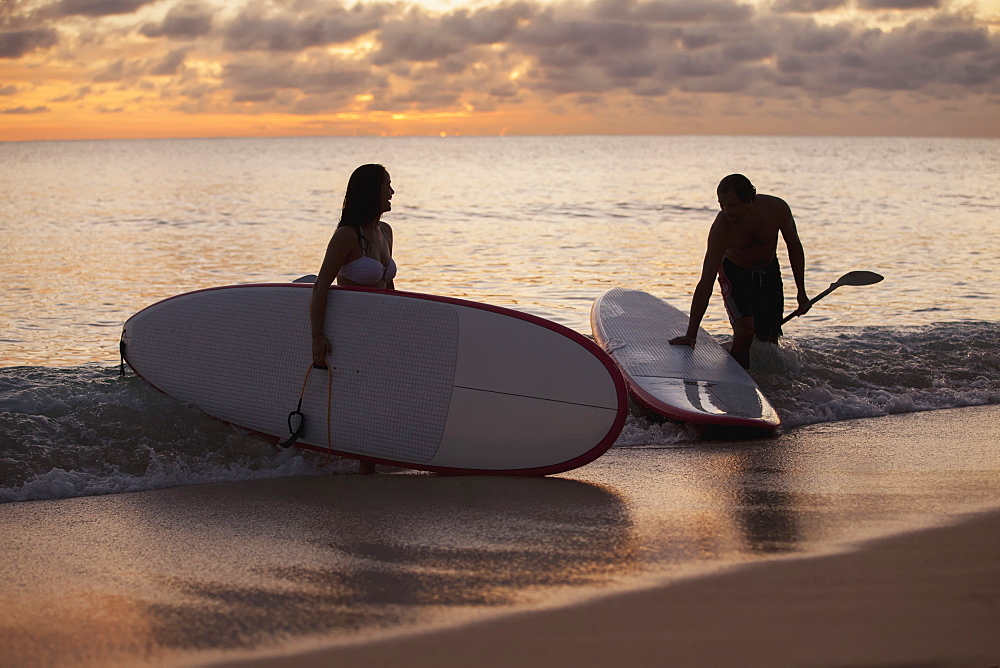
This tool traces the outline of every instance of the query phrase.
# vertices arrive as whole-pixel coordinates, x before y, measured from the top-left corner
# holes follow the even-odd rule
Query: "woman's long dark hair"
[[[381,217],[381,188],[388,175],[386,168],[380,164],[365,164],[355,169],[350,178],[347,187],[340,221],[337,227],[349,226],[354,228],[363,251],[366,255],[371,244],[362,233],[362,227],[371,223]]]

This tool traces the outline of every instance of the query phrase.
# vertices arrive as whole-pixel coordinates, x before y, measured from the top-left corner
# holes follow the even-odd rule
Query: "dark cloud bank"
[[[333,111],[357,94],[372,94],[369,109],[441,109],[472,98],[481,110],[516,103],[527,95],[548,100],[560,95],[595,96],[619,92],[647,100],[674,92],[739,93],[766,99],[843,96],[857,91],[917,91],[930,98],[951,99],[974,95],[991,101],[1000,98],[1000,36],[991,35],[985,23],[966,10],[950,10],[938,0],[776,0],[764,9],[734,0],[597,0],[587,3],[504,2],[483,8],[436,13],[402,3],[369,2],[352,5],[320,0],[251,1],[220,11],[200,0],[182,0],[159,12],[156,20],[138,18],[150,0],[61,0],[47,5],[12,0],[0,18],[0,58],[13,59],[80,48],[82,42],[110,41],[101,19],[116,16],[119,36],[122,17],[136,16],[131,38],[145,38],[159,53],[143,61],[125,62],[111,58],[90,68],[91,83],[171,76],[178,95],[190,99],[227,92],[233,102],[252,109],[309,112]],[[188,64],[194,57],[222,62],[221,77],[204,82]],[[873,28],[867,19],[877,13],[892,19],[893,28]],[[373,46],[360,57],[345,49],[361,38]],[[854,9],[850,19],[833,19],[835,10]]]

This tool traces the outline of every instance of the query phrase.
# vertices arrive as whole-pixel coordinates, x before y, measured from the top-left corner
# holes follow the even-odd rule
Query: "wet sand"
[[[383,472],[376,476],[325,476],[189,486],[131,494],[0,505],[0,579],[0,665],[188,665],[223,662],[299,665],[475,664],[630,665],[1000,665],[1000,455],[996,443],[1000,406],[986,406],[817,425],[790,430],[776,439],[614,449],[587,467],[549,478],[446,477],[408,472]]]
[[[737,571],[595,600],[566,608],[515,615],[486,623],[384,641],[238,663],[256,666],[387,666],[391,665],[560,666],[965,666],[982,668],[1000,665],[1000,513],[991,513],[953,527],[924,531],[873,543],[848,554],[747,566]]]

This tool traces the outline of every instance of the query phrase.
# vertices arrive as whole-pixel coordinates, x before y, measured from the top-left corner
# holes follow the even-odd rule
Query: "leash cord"
[[[289,413],[287,421],[290,435],[287,439],[278,443],[280,447],[287,448],[295,444],[302,435],[305,427],[305,416],[301,411],[304,394],[313,366],[311,363],[306,372],[298,400],[296,409]],[[331,417],[332,383],[332,369],[327,368],[327,427],[327,451],[328,457],[332,458]],[[299,425],[292,424],[297,416]]]

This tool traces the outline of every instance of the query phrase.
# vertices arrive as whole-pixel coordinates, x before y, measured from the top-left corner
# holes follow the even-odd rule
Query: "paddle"
[[[842,276],[825,290],[809,301],[810,307],[837,288],[843,286],[862,286],[874,284],[882,281],[884,277],[874,272],[868,271],[852,271]],[[798,309],[784,318],[781,324],[785,324],[794,317],[799,316]]]

